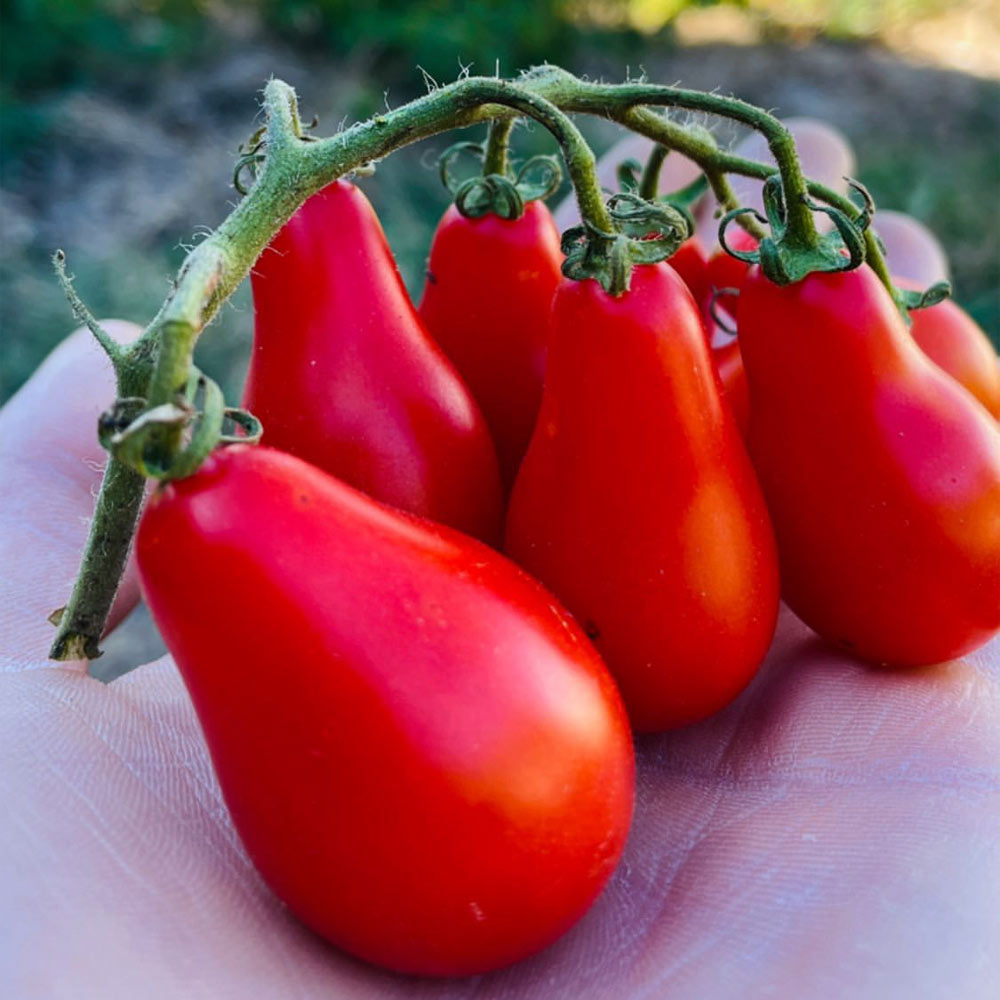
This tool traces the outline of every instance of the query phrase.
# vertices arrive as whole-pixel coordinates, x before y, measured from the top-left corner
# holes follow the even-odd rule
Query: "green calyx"
[[[562,237],[562,250],[566,257],[562,267],[564,275],[574,280],[594,279],[610,294],[618,297],[629,289],[632,267],[666,260],[691,234],[690,222],[681,212],[669,205],[645,201],[630,191],[613,195],[606,205],[616,231],[610,232],[602,231],[587,221],[566,231]]]
[[[687,217],[691,231],[695,228],[693,213],[694,206],[709,191],[709,181],[704,172],[687,185],[664,195],[658,194],[660,172],[669,152],[667,147],[661,144],[655,144],[644,167],[636,159],[628,159],[619,164],[616,172],[620,188],[625,192],[636,194],[644,200],[673,207]]]
[[[719,228],[719,243],[728,254],[748,263],[759,263],[765,276],[774,283],[784,285],[795,283],[813,272],[831,272],[852,270],[864,263],[867,251],[865,235],[874,212],[874,203],[868,191],[859,183],[848,178],[848,183],[864,198],[864,206],[853,219],[839,208],[818,203],[806,195],[801,196],[802,203],[811,211],[826,214],[834,223],[834,230],[824,235],[812,233],[806,239],[788,225],[788,214],[780,178],[775,174],[767,178],[763,186],[764,215],[749,207],[737,208],[723,215]],[[770,227],[770,235],[762,238],[756,250],[740,251],[731,247],[726,241],[726,231],[733,220],[748,214]]]
[[[147,400],[139,397],[119,398],[98,420],[99,443],[116,459],[146,477],[162,480],[178,479],[192,474],[217,445],[238,442],[256,444],[263,431],[260,422],[247,411],[226,407],[220,386],[193,366],[185,391],[177,400],[147,409]],[[237,426],[242,433],[233,433]]]
[[[480,218],[491,213],[509,221],[522,217],[527,202],[549,197],[558,189],[562,181],[562,170],[558,160],[551,156],[535,156],[520,165],[516,172],[509,168],[503,173],[478,174],[463,180],[456,178],[452,171],[453,161],[462,154],[471,154],[485,161],[488,152],[482,144],[463,142],[450,147],[439,157],[439,172],[443,183],[453,195],[457,210],[466,218]]]
[[[897,300],[907,311],[912,311],[930,307],[939,303],[951,295],[951,284],[947,281],[939,281],[921,291],[901,289],[897,287],[895,291]]]
[[[729,335],[734,337],[738,335],[737,326],[729,319],[725,318],[719,307],[719,300],[728,297],[736,299],[739,295],[739,288],[724,286],[717,288],[713,288],[711,292],[708,307],[708,311],[715,325]]]

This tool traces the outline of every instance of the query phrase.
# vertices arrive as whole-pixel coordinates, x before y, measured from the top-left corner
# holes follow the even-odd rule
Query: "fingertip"
[[[942,245],[928,227],[913,217],[901,212],[879,209],[874,217],[873,226],[884,244],[890,271],[894,277],[906,279],[924,287],[943,280],[950,280],[950,268]]]

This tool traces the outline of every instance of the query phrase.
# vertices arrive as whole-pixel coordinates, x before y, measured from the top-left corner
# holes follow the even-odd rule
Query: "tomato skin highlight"
[[[867,660],[898,666],[920,666],[963,655],[987,641],[1000,627],[1000,431],[980,405],[921,353],[876,275],[865,265],[850,272],[814,274],[781,289],[753,268],[744,283],[740,304],[740,343],[752,397],[749,448],[767,499],[779,544],[783,595],[793,610],[820,635]]]
[[[418,310],[429,331],[462,376],[482,410],[496,446],[504,490],[508,492],[530,439],[541,398],[547,335],[553,295],[561,277],[560,235],[545,204],[537,200],[528,202],[520,219],[510,220],[491,214],[478,218],[465,218],[453,204],[444,214],[434,234],[428,265],[428,276]]]
[[[696,306],[682,282],[667,264],[636,267],[630,290],[616,300],[594,281],[562,282],[555,299],[543,402],[536,430],[516,482],[508,511],[506,551],[553,589],[593,637],[620,686],[634,729],[654,732],[700,720],[728,704],[751,679],[770,645],[778,607],[776,552],[763,499],[729,408],[723,405]]]
[[[492,543],[499,540],[502,506],[495,451],[481,413],[454,368],[428,334],[410,301],[375,213],[364,194],[351,183],[337,181],[308,199],[262,254],[252,272],[255,319],[254,345],[243,404],[264,422],[264,443],[304,458],[381,501],[457,528]]]
[[[613,682],[592,645],[543,588],[494,551],[454,531],[389,510],[293,456],[262,447],[235,446],[216,452],[194,476],[166,486],[152,497],[141,521],[136,545],[143,592],[194,702],[231,817],[254,863],[277,895],[312,929],[357,956],[396,970],[433,975],[469,975],[513,962],[550,943],[578,919],[604,886],[622,851],[633,810],[634,760],[627,718]],[[233,605],[212,616],[223,593]]]

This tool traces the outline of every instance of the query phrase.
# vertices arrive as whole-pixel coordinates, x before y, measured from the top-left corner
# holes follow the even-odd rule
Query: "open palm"
[[[227,817],[190,702],[172,662],[166,657],[106,686],[86,675],[83,664],[57,666],[44,659],[50,632],[44,617],[71,583],[99,472],[93,418],[111,394],[110,378],[96,349],[80,332],[63,344],[0,416],[0,480],[4,485],[0,619],[3,661],[0,737],[3,830],[0,855],[7,996],[96,997],[481,997],[485,998],[934,997],[987,998],[1000,976],[1000,641],[964,661],[903,673],[874,671],[827,649],[787,612],[762,674],[735,704],[713,719],[681,732],[640,740],[637,814],[624,862],[594,909],[556,946],[513,968],[469,981],[439,982],[394,976],[355,962],[311,935],[270,895],[250,864]],[[133,578],[127,578],[119,602],[120,614],[138,597]]]

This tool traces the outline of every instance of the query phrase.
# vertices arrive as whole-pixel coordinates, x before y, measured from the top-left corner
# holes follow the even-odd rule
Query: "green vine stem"
[[[651,151],[644,167],[639,183],[638,194],[643,200],[652,201],[657,198],[659,191],[659,181],[661,170],[671,149],[661,143],[656,143]]]
[[[638,106],[667,106],[724,116],[762,132],[776,163],[785,192],[788,209],[788,229],[796,241],[806,245],[816,240],[816,231],[811,212],[803,199],[808,189],[798,158],[792,135],[778,119],[761,109],[735,98],[681,88],[663,86],[641,82],[611,85],[582,81],[556,67],[544,67],[528,75],[540,83],[552,99],[566,110],[600,114],[621,120],[627,111]],[[552,97],[550,88],[558,90],[571,85],[572,93],[565,101]],[[679,149],[664,137],[663,144]],[[719,169],[714,162],[710,167]]]
[[[216,230],[189,254],[166,301],[139,339],[128,347],[103,342],[115,368],[118,396],[143,400],[147,409],[179,401],[188,385],[193,351],[198,336],[238,286],[273,236],[309,196],[342,175],[374,162],[402,146],[451,129],[492,121],[491,137],[498,144],[517,116],[532,116],[558,137],[584,220],[595,230],[609,234],[615,231],[597,183],[593,153],[566,114],[582,112],[609,117],[693,159],[704,170],[721,206],[733,208],[736,202],[724,174],[731,172],[764,179],[776,169],[720,151],[708,131],[697,126],[682,127],[644,106],[670,105],[729,117],[760,129],[767,137],[785,188],[790,217],[798,218],[799,232],[808,233],[813,222],[801,197],[806,191],[827,202],[857,211],[848,199],[803,179],[790,135],[773,117],[738,100],[680,89],[633,83],[615,86],[584,82],[556,67],[546,66],[523,75],[516,83],[492,78],[466,78],[322,140],[308,135],[300,120],[294,90],[280,80],[271,80],[263,91],[266,123],[256,179],[246,196]],[[50,655],[57,660],[94,657],[123,570],[142,500],[144,477],[112,456],[106,468],[81,567],[67,607],[53,616],[58,628]],[[184,430],[175,424],[153,427],[148,446],[167,454],[176,449]],[[880,274],[885,273],[876,241],[869,236],[870,260]]]
[[[655,141],[659,146],[679,152],[697,164],[704,172],[722,213],[739,208],[740,204],[727,176],[727,172],[740,173],[745,171],[733,169],[732,162],[740,159],[720,150],[710,132],[704,129],[684,128],[647,108],[629,107],[615,116],[620,124]],[[750,215],[739,218],[739,224],[758,240],[765,235],[765,231]],[[775,168],[747,160],[741,162],[764,169],[764,178],[775,172]]]
[[[485,147],[485,152],[482,173],[486,175],[494,174],[504,177],[508,176],[509,164],[508,152],[510,136],[515,123],[514,117],[496,119],[491,122]]]

